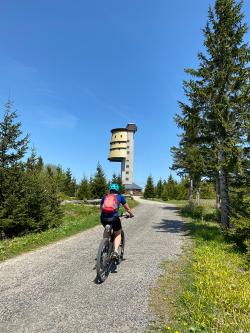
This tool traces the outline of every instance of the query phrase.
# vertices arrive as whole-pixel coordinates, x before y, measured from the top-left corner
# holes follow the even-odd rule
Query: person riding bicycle
[[[130,217],[134,216],[126,201],[125,197],[119,193],[119,185],[115,183],[111,183],[109,187],[109,194],[106,194],[102,199],[100,204],[101,216],[100,215],[101,222],[104,227],[108,224],[111,224],[114,231],[115,238],[114,239],[114,251],[112,254],[112,259],[118,260],[119,256],[118,251],[121,241],[121,222],[119,216],[119,207],[121,203],[125,209],[128,213]],[[106,238],[108,237],[105,230],[104,231],[103,237]]]

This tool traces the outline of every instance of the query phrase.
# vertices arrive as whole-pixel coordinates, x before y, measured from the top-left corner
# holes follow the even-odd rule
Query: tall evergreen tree
[[[242,10],[242,1],[238,3],[234,0],[217,0],[214,9],[209,9],[208,21],[204,31],[206,51],[208,55],[200,54],[199,58],[201,62],[199,70],[189,72],[195,76],[206,81],[207,89],[207,108],[205,108],[204,117],[206,121],[206,128],[208,133],[212,132],[214,140],[210,141],[218,160],[216,167],[219,172],[219,177],[221,201],[221,221],[224,228],[229,226],[230,203],[229,200],[229,177],[230,173],[241,172],[243,159],[242,160],[244,142],[246,142],[247,130],[249,126],[249,110],[250,100],[249,71],[247,65],[250,59],[250,50],[247,44],[244,43],[244,36],[247,30],[247,26],[242,22],[243,18]]]
[[[86,199],[90,199],[91,196],[90,189],[89,181],[88,181],[87,177],[83,177],[83,179],[81,181],[77,191],[77,198],[81,199],[82,200]]]
[[[117,183],[119,186],[119,191],[121,194],[125,193],[125,188],[123,184],[122,185],[122,180],[121,176],[117,175],[116,174],[115,172],[112,176],[111,184],[112,183]]]
[[[37,158],[34,148],[26,164],[23,160],[24,155],[28,147],[28,136],[22,138],[21,123],[15,121],[16,117],[16,113],[11,111],[11,103],[7,102],[6,111],[2,122],[0,122],[0,216],[0,229],[1,235],[12,236],[26,233],[30,231],[39,231],[58,224],[60,220],[60,212],[56,189],[52,181],[45,176],[37,166]]]
[[[188,95],[192,110],[198,106],[201,133],[200,138],[198,133],[192,147],[197,147],[197,138],[201,140],[199,146],[198,155],[206,162],[202,174],[208,176],[213,175],[217,181],[221,199],[221,222],[224,228],[229,227],[230,206],[229,195],[230,176],[242,172],[244,143],[246,143],[247,133],[249,126],[249,98],[250,94],[249,79],[249,70],[247,66],[250,59],[250,53],[248,45],[243,40],[248,27],[243,23],[242,1],[238,3],[234,0],[216,0],[214,8],[209,7],[208,21],[204,31],[206,54],[199,53],[200,64],[198,70],[190,69],[186,71],[196,79],[188,81]],[[186,134],[184,127],[184,135]]]
[[[163,189],[164,189],[163,187],[163,183],[161,178],[160,178],[157,183],[155,190],[155,195],[156,193],[157,198],[161,198],[162,197]]]
[[[37,162],[38,169],[42,171],[44,166],[43,158],[40,156],[39,155]]]
[[[166,201],[169,200],[177,199],[178,197],[178,186],[177,182],[173,179],[172,175],[170,174],[166,183],[165,184],[162,195],[162,199]]]
[[[148,176],[147,181],[144,192],[144,198],[154,198],[155,196],[155,192],[153,180],[152,176],[150,176],[152,175]]]
[[[16,122],[17,115],[15,111],[12,111],[12,104],[9,99],[6,104],[5,112],[3,118],[3,119],[0,123],[0,209],[3,205],[4,199],[10,189],[13,178],[18,179],[19,175],[23,168],[22,158],[23,158],[28,148],[29,139],[28,135],[22,137],[21,124],[20,122]]]
[[[21,123],[19,122],[15,122],[17,116],[16,112],[11,110],[12,104],[9,99],[6,104],[5,114],[4,115],[3,120],[0,124],[0,167],[4,169],[15,166],[20,163],[26,152],[28,148],[29,139],[29,135],[27,135],[22,138]]]
[[[94,174],[94,178],[91,181],[91,188],[92,196],[95,198],[102,198],[102,196],[106,193],[107,193],[108,188],[107,187],[107,181],[103,170],[99,162],[98,162],[95,175]]]
[[[75,196],[77,188],[76,180],[72,177],[72,173],[70,169],[71,168],[67,168],[65,176],[64,184],[64,188],[63,192],[67,195],[71,197]]]
[[[31,153],[30,157],[28,157],[26,164],[27,169],[29,170],[40,169],[40,167],[38,165],[38,159],[35,148],[34,147],[31,149]]]

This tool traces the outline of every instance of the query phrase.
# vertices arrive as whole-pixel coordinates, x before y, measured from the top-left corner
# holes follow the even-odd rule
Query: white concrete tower
[[[137,130],[137,126],[133,123],[129,123],[126,128],[116,128],[111,130],[112,136],[110,144],[110,151],[108,159],[113,162],[121,162],[121,171],[122,183],[126,186],[124,187],[132,190],[134,182],[133,184],[134,161],[134,135]]]
[[[123,160],[121,164],[121,172],[122,180],[123,184],[127,185],[128,184],[132,185],[133,183],[134,162],[134,135],[137,130],[137,126],[131,123],[126,126],[127,131],[127,144],[126,159]]]

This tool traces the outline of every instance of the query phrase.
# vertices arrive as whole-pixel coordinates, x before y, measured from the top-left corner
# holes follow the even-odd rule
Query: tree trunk
[[[228,182],[227,175],[226,171],[222,169],[219,174],[220,183],[219,184],[220,188],[221,204],[221,223],[224,228],[229,228],[229,203],[228,186]]]
[[[216,177],[216,209],[218,209],[219,211],[220,207],[220,183],[219,174],[217,174]]]
[[[190,179],[189,188],[189,203],[192,203],[193,197],[193,181],[194,180]]]
[[[198,205],[199,207],[200,203],[200,188],[197,188],[196,193],[196,205]]]

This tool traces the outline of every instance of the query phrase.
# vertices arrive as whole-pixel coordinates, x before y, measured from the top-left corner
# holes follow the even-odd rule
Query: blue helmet
[[[117,192],[119,192],[119,185],[115,183],[111,183],[109,186],[109,191],[114,190]]]

